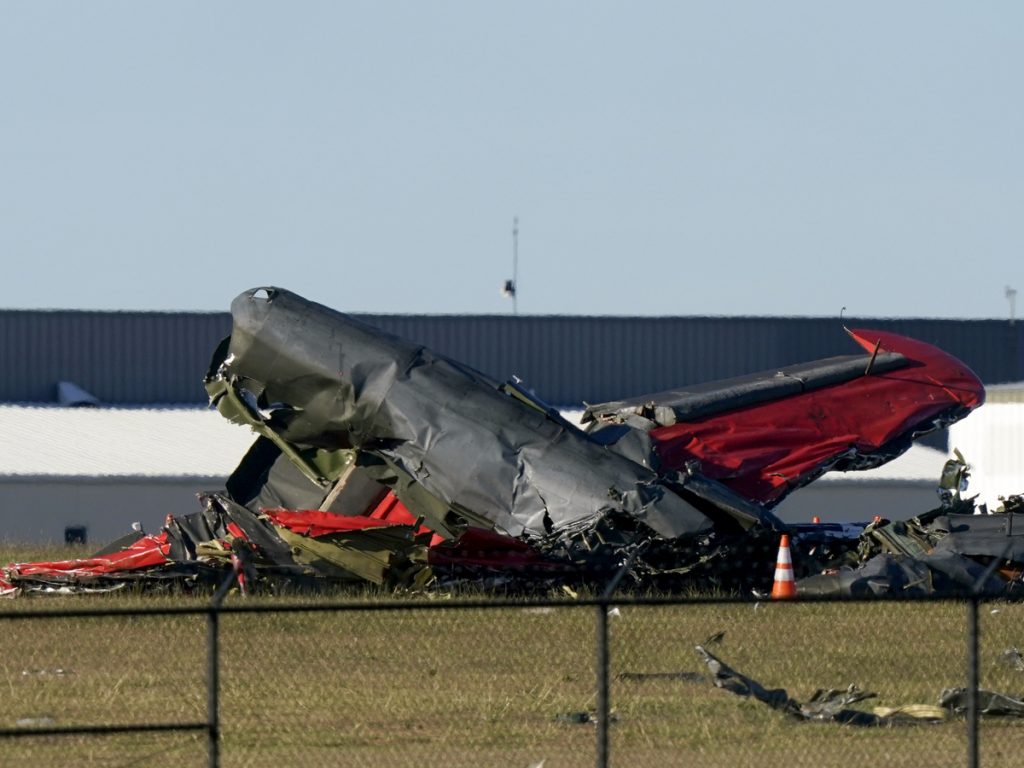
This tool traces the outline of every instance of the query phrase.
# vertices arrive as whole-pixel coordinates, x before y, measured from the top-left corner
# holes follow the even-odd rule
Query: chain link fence
[[[366,595],[344,600],[229,598],[222,606],[194,597],[107,598],[101,606],[35,601],[13,602],[0,613],[3,638],[0,761],[3,765],[206,766],[539,766],[785,765],[824,768],[850,765],[1010,766],[1018,764],[1024,745],[1024,723],[1012,716],[1011,702],[1024,690],[1024,664],[1019,655],[1024,605],[1002,601],[762,601],[650,597],[519,600],[397,599]],[[843,704],[809,719],[794,707],[812,708],[830,688]],[[970,714],[972,671],[976,669],[977,707],[1011,714]],[[943,693],[954,707],[935,711]]]

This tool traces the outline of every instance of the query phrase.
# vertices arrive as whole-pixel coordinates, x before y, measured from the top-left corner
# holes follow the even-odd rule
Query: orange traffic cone
[[[773,599],[787,599],[796,597],[796,591],[788,535],[784,533],[781,537],[771,597]]]

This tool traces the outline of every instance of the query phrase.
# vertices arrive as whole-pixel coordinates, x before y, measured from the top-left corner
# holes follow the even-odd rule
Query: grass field
[[[424,600],[424,608],[377,612],[224,614],[221,620],[222,766],[534,766],[592,766],[595,758],[595,728],[566,717],[595,707],[595,608],[582,606],[450,609],[444,599]],[[966,606],[954,603],[711,605],[623,607],[611,620],[612,766],[816,766],[966,765],[966,729],[960,717],[935,725],[872,729],[793,721],[759,703],[716,689],[708,681],[637,677],[637,673],[706,673],[692,647],[714,632],[726,631],[715,651],[729,665],[769,687],[780,687],[804,701],[818,688],[857,685],[880,695],[861,706],[934,703],[943,688],[965,686]],[[0,603],[0,727],[9,728],[26,718],[60,725],[204,721],[206,619],[202,616],[13,620],[4,614],[50,607],[203,605],[205,598],[117,596],[21,599]],[[204,734],[93,737],[28,737],[0,741],[0,765],[206,766]],[[1004,649],[1024,644],[1024,605],[990,604],[982,609],[981,686],[1018,695],[1024,688],[1024,676],[1002,658]],[[1018,765],[1024,745],[1024,722],[991,720],[981,727],[981,758],[984,766]],[[25,552],[24,559],[0,550],[0,560],[50,558],[54,553]],[[351,599],[389,601],[391,596],[360,593]]]

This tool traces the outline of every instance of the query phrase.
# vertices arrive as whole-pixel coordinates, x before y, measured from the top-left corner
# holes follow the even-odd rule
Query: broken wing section
[[[679,422],[689,422],[721,413],[749,407],[848,382],[864,376],[870,361],[872,372],[880,373],[904,367],[910,362],[900,354],[885,352],[875,356],[874,362],[864,355],[848,355],[785,367],[781,369],[752,374],[721,381],[704,383],[662,393],[588,407],[583,416],[584,423],[623,420],[633,415],[642,417],[661,427],[671,426]]]
[[[763,374],[590,408],[586,417],[608,423],[620,422],[647,435],[654,465],[664,474],[690,467],[749,499],[771,506],[778,503],[791,491],[809,483],[828,470],[865,469],[883,464],[904,452],[913,440],[963,418],[984,401],[984,385],[964,363],[928,344],[892,333],[856,330],[849,334],[868,354],[827,360]]]

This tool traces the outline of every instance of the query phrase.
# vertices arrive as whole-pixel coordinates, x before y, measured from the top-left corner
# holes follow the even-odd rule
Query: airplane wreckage
[[[770,588],[780,533],[791,534],[799,591],[814,594],[956,591],[977,585],[1005,593],[1021,580],[1024,538],[1011,535],[1021,500],[1013,496],[1001,514],[976,515],[973,503],[959,495],[967,467],[960,461],[947,464],[941,507],[912,520],[851,525],[786,525],[770,511],[788,494],[829,471],[873,468],[903,453],[914,440],[964,417],[985,400],[983,384],[963,363],[930,345],[898,335],[867,330],[847,331],[861,352],[587,408],[579,429],[516,382],[503,384],[446,357],[277,287],[246,291],[232,302],[232,333],[217,347],[204,381],[212,404],[226,419],[251,427],[258,437],[220,492],[200,493],[201,511],[168,518],[160,533],[132,532],[86,560],[9,564],[0,570],[0,591],[65,593],[217,583],[233,569],[247,589],[269,592],[363,581],[398,589],[424,589],[468,582],[509,589],[548,588],[554,584],[605,584],[622,570],[624,586],[665,589],[695,587],[746,593]]]

